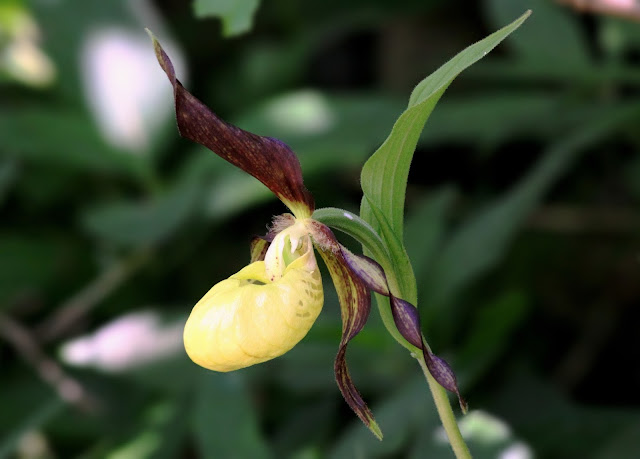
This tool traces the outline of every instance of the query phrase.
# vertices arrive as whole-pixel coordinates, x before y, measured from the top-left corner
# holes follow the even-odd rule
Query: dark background
[[[173,119],[171,88],[157,64],[144,27],[151,28],[173,58],[183,83],[222,117],[250,131],[283,139],[300,155],[306,183],[320,207],[335,206],[357,211],[361,194],[358,179],[361,166],[387,136],[417,83],[462,49],[532,9],[529,20],[493,52],[454,81],[428,121],[413,161],[407,194],[406,245],[417,277],[424,331],[433,349],[452,363],[472,412],[461,424],[475,457],[555,457],[640,458],[639,240],[640,168],[640,22],[603,13],[590,14],[547,0],[421,1],[267,1],[260,5],[247,33],[230,36],[218,18],[202,17],[187,1],[11,1],[0,4],[0,181],[0,457],[215,457],[450,457],[421,369],[385,331],[375,308],[365,329],[351,344],[347,359],[354,379],[386,435],[381,444],[361,424],[342,399],[332,376],[341,327],[335,292],[325,272],[325,308],[309,335],[291,352],[271,362],[226,375],[206,371],[189,362],[181,346],[182,325],[191,307],[210,287],[247,264],[249,240],[285,209],[264,187],[204,149],[178,137]],[[257,2],[234,1],[240,19]],[[341,236],[342,241],[358,252],[355,242]]]

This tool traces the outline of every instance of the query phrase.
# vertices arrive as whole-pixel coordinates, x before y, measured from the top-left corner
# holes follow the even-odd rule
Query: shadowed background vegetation
[[[144,27],[152,29],[170,53],[185,86],[224,118],[247,130],[283,140],[299,154],[306,182],[319,207],[334,206],[358,212],[361,195],[358,179],[362,164],[387,136],[415,84],[465,47],[532,9],[531,18],[494,51],[455,80],[428,121],[415,155],[408,184],[405,241],[418,281],[423,328],[434,351],[451,362],[472,412],[460,424],[475,457],[550,457],[640,458],[640,349],[638,345],[640,257],[640,24],[626,17],[584,13],[549,0],[484,0],[476,3],[414,0],[375,1],[209,0],[181,1],[7,0],[0,4],[0,457],[191,458],[450,457],[425,380],[414,360],[387,334],[376,310],[346,355],[354,381],[373,410],[386,438],[378,443],[343,402],[334,380],[333,363],[341,331],[339,306],[325,272],[325,309],[307,337],[288,354],[271,362],[229,374],[207,372],[189,361],[181,346],[182,326],[192,306],[211,286],[247,264],[249,240],[285,209],[262,185],[204,149],[178,137],[173,117],[171,87],[158,65]],[[356,252],[358,244],[341,237]]]

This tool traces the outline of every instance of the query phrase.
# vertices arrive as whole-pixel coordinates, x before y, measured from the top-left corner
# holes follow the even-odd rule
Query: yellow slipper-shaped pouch
[[[246,367],[278,357],[291,349],[306,335],[318,316],[323,306],[322,280],[315,259],[311,242],[304,244],[306,250],[285,267],[280,278],[273,280],[267,275],[265,261],[257,261],[247,266],[231,277],[216,284],[194,307],[184,329],[184,343],[187,354],[198,365],[215,371],[226,372]]]

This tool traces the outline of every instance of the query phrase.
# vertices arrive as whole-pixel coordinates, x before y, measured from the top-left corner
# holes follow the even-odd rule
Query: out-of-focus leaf
[[[303,341],[291,351],[271,363],[267,363],[267,377],[291,392],[304,394],[313,391],[338,394],[334,375],[331,370],[340,336],[340,316],[336,298],[325,302],[325,310]],[[390,387],[394,387],[408,375],[415,375],[415,361],[408,357],[404,349],[396,345],[389,337],[378,316],[372,315],[361,333],[355,338],[349,350],[349,369],[352,376],[358,383],[358,389],[364,393],[380,391]]]
[[[236,213],[266,201],[277,199],[266,187],[257,180],[241,171],[234,168],[227,167],[224,175],[218,175],[204,193],[204,215],[212,219],[221,220],[229,217]]]
[[[24,435],[31,431],[38,429],[52,419],[65,408],[65,403],[56,397],[43,404],[36,410],[28,414],[24,420],[20,421],[13,419],[13,428],[0,437],[0,459],[14,457],[15,449],[18,443]]]
[[[637,432],[638,421],[640,414],[637,409],[625,408],[589,407],[573,403],[546,382],[542,382],[537,376],[526,370],[518,370],[510,380],[503,381],[503,386],[495,389],[495,399],[487,404],[487,409],[506,421],[514,430],[515,434],[533,447],[536,457],[594,457],[594,453],[609,442],[614,442],[627,432]]]
[[[313,403],[307,403],[292,407],[294,411],[274,434],[272,443],[276,453],[276,457],[293,457],[289,453],[292,449],[310,447],[307,445],[321,444],[322,440],[330,435],[335,421],[336,414],[339,410],[342,401],[330,394]],[[318,454],[314,456],[299,456],[302,457],[322,457]],[[315,427],[310,429],[311,424]]]
[[[503,24],[524,9],[529,8],[534,12],[526,27],[513,37],[507,45],[516,48],[520,56],[538,63],[544,62],[548,65],[560,64],[564,67],[580,66],[585,67],[589,62],[585,36],[580,29],[575,16],[569,9],[549,0],[490,0],[484,2],[487,13],[495,27]]]
[[[272,457],[268,446],[258,430],[258,423],[256,417],[256,412],[251,403],[251,397],[241,372],[222,374],[203,371],[197,390],[191,420],[201,458],[265,458]]]
[[[378,208],[387,220],[391,230],[400,241],[403,237],[403,224],[405,193],[410,164],[419,137],[425,123],[439,99],[455,77],[468,67],[482,58],[522,24],[529,15],[529,11],[518,19],[482,40],[468,47],[418,84],[412,93],[406,111],[400,116],[387,139],[365,164],[362,170],[361,183],[364,194],[361,209],[361,217],[370,223],[377,229],[381,228],[372,208]]]
[[[0,309],[8,306],[7,300],[13,295],[23,290],[35,290],[44,286],[56,272],[56,265],[61,251],[53,239],[20,236],[8,233],[10,234],[0,234]]]
[[[125,202],[107,205],[88,210],[82,218],[82,224],[87,231],[103,241],[123,246],[145,246],[160,242],[168,238],[187,222],[197,208],[198,202],[201,196],[202,188],[201,184],[197,182],[185,182],[161,196],[156,197],[146,203],[135,203]]]
[[[436,258],[425,280],[424,300],[428,306],[426,323],[435,326],[434,318],[439,317],[437,324],[438,333],[449,333],[453,311],[447,307],[456,294],[499,261],[525,219],[547,191],[587,147],[607,136],[638,114],[638,108],[631,105],[624,105],[601,111],[589,124],[581,127],[548,149],[544,155],[528,174],[509,192],[495,203],[471,217],[453,234]]]
[[[640,80],[640,70],[632,66],[607,65],[590,67],[586,69],[584,67],[549,63],[539,63],[535,61],[487,60],[469,71],[471,77],[477,80],[497,82],[512,81],[522,83],[570,83],[571,87],[584,86],[597,87],[603,84],[610,84],[614,82],[618,84],[630,84],[637,85]]]
[[[478,310],[465,343],[457,352],[455,361],[462,387],[471,385],[476,380],[499,358],[500,354],[508,349],[510,340],[516,328],[522,323],[528,308],[528,299],[521,291],[508,291]]]
[[[4,200],[16,179],[18,174],[18,166],[16,161],[12,159],[8,158],[0,161],[0,206],[2,206]]]
[[[627,427],[623,428],[608,441],[602,449],[601,447],[593,457],[599,459],[606,459],[610,458],[623,459],[632,459],[640,457],[640,422],[637,422]]]
[[[636,51],[640,49],[640,31],[635,21],[631,21],[626,18],[611,16],[598,16],[597,18],[599,25],[599,38],[602,43],[602,47],[615,57],[621,57],[617,55],[624,51]]]
[[[384,140],[385,132],[403,108],[403,102],[396,98],[373,95],[336,95],[307,90],[288,93],[254,107],[236,119],[234,123],[249,131],[278,138],[284,141],[298,154],[306,177],[321,170],[332,169],[338,165],[357,166],[370,153],[371,149]]]
[[[446,225],[447,215],[450,211],[455,197],[455,191],[448,186],[428,195],[412,209],[411,214],[407,217],[404,238],[405,246],[409,248],[409,257],[415,273],[416,278],[420,279],[431,263],[436,250],[444,235]]]
[[[136,431],[134,435],[108,452],[104,452],[99,456],[111,459],[147,458],[164,458],[168,459],[179,456],[179,449],[188,431],[188,423],[183,421],[188,412],[186,400],[182,399],[170,402],[164,401],[153,405],[145,415],[140,430]]]
[[[626,185],[629,190],[636,200],[640,201],[640,155],[636,155],[636,157],[630,160],[624,169],[623,175],[625,179]]]
[[[134,174],[147,167],[143,158],[115,150],[107,147],[88,116],[80,111],[52,110],[33,106],[29,108],[0,108],[0,136],[3,140],[3,147],[8,154],[15,157],[28,159],[43,164],[59,164],[70,167],[105,172],[126,172]]]
[[[469,144],[478,145],[488,152],[492,151],[494,146],[517,136],[527,135],[528,137],[545,138],[566,128],[566,123],[562,122],[572,105],[555,94],[541,91],[521,92],[502,92],[471,94],[456,98],[448,97],[445,103],[438,107],[429,119],[429,124],[420,137],[420,145],[431,145],[441,143]],[[582,111],[583,106],[576,109]]]
[[[382,457],[397,456],[413,435],[432,435],[435,428],[438,424],[436,412],[423,378],[421,377],[412,379],[396,392],[374,406],[374,411],[385,434],[384,441],[380,442],[360,425],[352,425],[346,430],[328,456],[332,458],[375,457]]]
[[[228,37],[238,35],[248,31],[252,28],[254,14],[259,6],[261,0],[194,0],[194,10],[197,17],[220,17],[223,25],[223,34]]]

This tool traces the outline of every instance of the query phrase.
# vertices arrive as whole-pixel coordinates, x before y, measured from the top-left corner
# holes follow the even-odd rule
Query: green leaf
[[[306,179],[319,170],[334,170],[337,165],[359,168],[370,154],[372,145],[378,145],[385,140],[385,132],[404,108],[405,102],[399,98],[382,96],[375,93],[352,95],[305,90],[285,93],[258,105],[251,106],[232,122],[248,131],[281,139],[294,150],[300,159]]]
[[[417,143],[424,125],[442,94],[457,75],[484,56],[521,25],[531,12],[527,12],[514,22],[464,50],[416,86],[410,98],[408,107],[395,124],[389,137],[364,165],[361,176],[362,188],[366,199],[362,199],[361,216],[378,230],[379,226],[373,214],[372,205],[377,207],[388,220],[390,228],[400,241],[403,236],[403,220],[405,193],[410,164]]]
[[[38,291],[50,285],[58,278],[58,265],[64,252],[62,242],[57,238],[51,238],[41,234],[35,234],[31,237],[10,233],[2,233],[0,237],[0,268],[0,310],[11,305],[12,296],[23,290],[30,291]]]
[[[65,403],[57,398],[56,398],[42,404],[39,408],[32,413],[26,416],[24,420],[15,422],[17,424],[14,429],[8,432],[2,439],[0,443],[0,459],[11,457],[16,457],[13,455],[16,447],[24,435],[38,429],[51,420],[58,414],[65,409]]]
[[[247,32],[251,29],[254,15],[260,3],[260,0],[195,0],[193,4],[195,15],[201,18],[214,16],[221,19],[223,27],[223,35],[229,37]]]
[[[340,438],[328,457],[337,459],[342,458],[364,457],[368,458],[379,457],[399,457],[400,453],[411,439],[416,435],[422,436],[429,435],[429,430],[435,430],[438,421],[429,395],[429,391],[425,389],[425,383],[423,377],[416,377],[409,381],[402,387],[376,405],[375,410],[381,423],[385,428],[385,438],[382,444],[357,425],[352,425]]]
[[[404,239],[406,247],[410,247],[410,260],[417,279],[421,279],[431,263],[444,236],[447,217],[454,203],[455,191],[449,187],[445,187],[428,194],[427,198],[418,203],[407,219]]]
[[[188,424],[184,420],[189,404],[185,402],[186,397],[181,397],[176,400],[164,400],[152,405],[144,415],[142,421],[131,437],[127,437],[123,442],[118,444],[110,451],[104,451],[98,456],[110,459],[147,458],[168,459],[178,456],[186,436]]]
[[[181,184],[164,195],[152,198],[149,202],[123,202],[111,204],[88,210],[82,218],[82,224],[87,231],[102,240],[122,246],[147,246],[165,240],[187,222],[197,208],[201,193],[201,184],[188,182]]]
[[[619,459],[632,459],[640,456],[640,443],[638,440],[640,437],[640,422],[637,422],[626,428],[621,429],[618,433],[614,435],[612,439],[605,443],[605,447],[601,448],[594,457],[598,459],[614,458]]]
[[[0,162],[0,205],[1,207],[8,193],[17,180],[19,173],[17,161],[11,158],[6,158]]]
[[[219,221],[229,218],[243,210],[270,200],[275,200],[276,198],[265,186],[254,178],[241,171],[223,164],[224,168],[224,174],[219,174],[204,193],[205,195],[203,211],[203,216]]]
[[[417,304],[417,289],[415,277],[409,258],[400,238],[394,233],[389,222],[380,209],[374,205],[370,205],[370,209],[372,210],[380,229],[380,233],[388,248],[390,254],[393,270],[388,275],[391,293],[415,305]]]
[[[269,449],[259,431],[255,411],[250,402],[251,398],[244,379],[240,373],[219,374],[203,370],[201,381],[197,391],[192,417],[192,423],[199,450],[198,457],[207,458],[253,458],[258,459],[271,457]]]
[[[503,382],[502,386],[496,388],[494,397],[485,404],[486,410],[508,422],[520,439],[534,446],[536,457],[589,458],[625,458],[615,446],[616,441],[624,442],[625,433],[629,435],[626,439],[635,438],[635,449],[637,450],[637,437],[631,437],[634,433],[638,434],[638,421],[640,413],[631,406],[621,406],[617,407],[579,404],[570,399],[548,380],[542,380],[530,370],[522,370],[515,364],[509,379]],[[602,450],[611,453],[603,456],[599,454],[602,447],[609,442],[613,442],[611,451]]]
[[[445,104],[441,104],[429,119],[429,129],[423,131],[419,144],[423,146],[437,145],[442,143],[472,145],[480,148],[483,153],[490,154],[497,150],[496,146],[515,137],[525,135],[529,138],[538,138],[545,139],[566,129],[567,111],[571,116],[575,110],[566,110],[576,105],[573,100],[570,106],[567,99],[544,90],[512,91],[483,91],[482,93],[448,97]],[[574,109],[580,113],[587,108],[581,105]]]
[[[9,155],[41,164],[58,164],[71,168],[101,172],[138,174],[149,166],[146,159],[116,150],[106,145],[93,123],[86,114],[79,110],[53,109],[36,106],[0,109],[0,136],[3,140],[3,146]]]
[[[456,367],[459,371],[460,378],[468,388],[476,381],[493,365],[504,352],[510,348],[510,339],[526,317],[529,307],[530,299],[522,290],[508,290],[489,302],[480,306],[472,319],[468,335],[465,342],[456,353]]]

